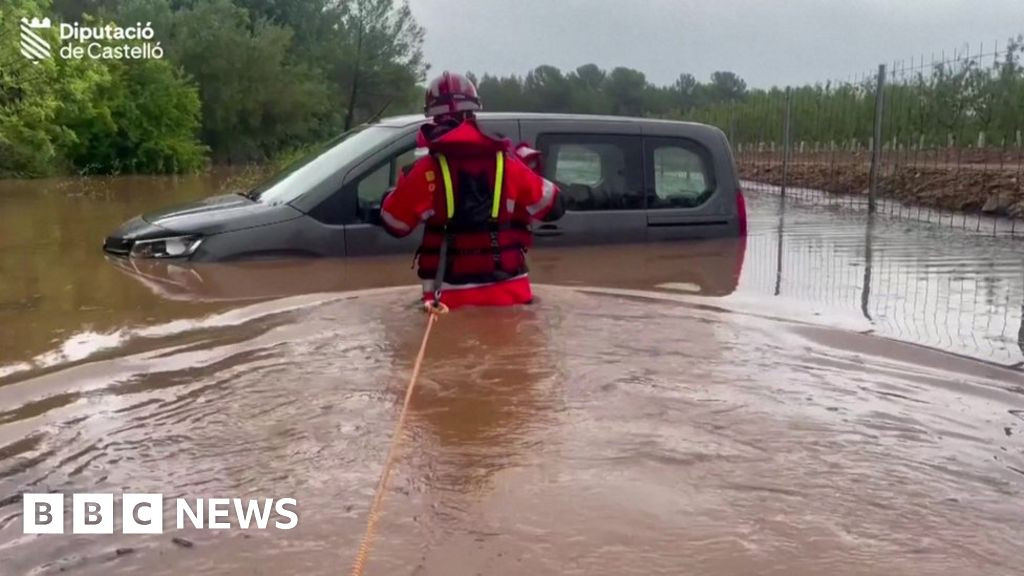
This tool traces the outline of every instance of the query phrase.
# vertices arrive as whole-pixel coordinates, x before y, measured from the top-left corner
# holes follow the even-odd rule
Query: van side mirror
[[[382,206],[386,198],[394,191],[394,187],[391,187],[384,193],[379,201],[370,205],[367,216],[368,222],[376,226],[383,226],[383,222],[381,215]]]
[[[381,206],[378,204],[373,204],[369,209],[367,215],[367,222],[375,226],[382,226],[383,224],[382,219],[380,215],[381,210]]]

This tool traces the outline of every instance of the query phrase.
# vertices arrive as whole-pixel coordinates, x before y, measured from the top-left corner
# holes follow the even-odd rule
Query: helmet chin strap
[[[460,126],[466,120],[474,116],[470,113],[462,112],[455,113],[436,116],[432,119],[433,126],[429,129],[429,139],[436,139]]]
[[[434,123],[438,125],[455,127],[457,126],[466,120],[475,117],[471,111],[458,111],[442,114],[434,117]]]

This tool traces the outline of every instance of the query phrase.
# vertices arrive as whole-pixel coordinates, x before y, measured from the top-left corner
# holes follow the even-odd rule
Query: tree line
[[[523,76],[514,75],[501,77],[485,74],[479,78],[470,72],[470,78],[476,82],[486,109],[499,111],[571,112],[575,113],[637,116],[678,117],[709,106],[742,101],[748,92],[746,83],[734,73],[726,71],[713,72],[708,83],[699,82],[692,74],[682,74],[669,86],[658,86],[648,81],[644,73],[635,69],[620,67],[607,71],[594,64],[587,64],[568,72],[546,65],[540,66]]]
[[[867,149],[873,134],[877,86],[875,77],[869,76],[862,81],[817,84],[789,88],[749,88],[739,76],[727,70],[713,73],[708,82],[700,82],[689,74],[682,74],[672,85],[658,86],[648,82],[642,72],[622,67],[607,71],[591,63],[566,73],[552,66],[541,66],[523,76],[481,76],[477,82],[486,108],[501,111],[567,112],[656,117],[709,123],[723,130],[734,144],[770,145],[782,142],[788,99],[792,140],[827,146]],[[889,71],[884,89],[883,132],[886,144],[907,147],[969,146],[997,146],[1020,147],[1024,122],[1024,67],[1021,63],[1024,38],[1012,39],[998,57],[967,58]]]
[[[425,33],[402,0],[4,0],[0,19],[0,177],[77,173],[176,173],[196,170],[207,164],[260,163],[289,156],[374,117],[421,111],[423,83],[428,69],[421,52]],[[784,88],[751,88],[733,71],[716,71],[705,82],[685,73],[668,85],[656,85],[639,70],[623,67],[606,70],[592,63],[567,71],[544,64],[523,75],[469,75],[476,83],[486,110],[556,112],[642,116],[699,121],[719,126],[735,144],[780,143],[788,97],[795,140],[865,148],[872,134],[875,100],[874,80]],[[885,137],[902,145],[935,146],[952,142],[1018,145],[1024,112],[1024,42],[1018,38],[1009,43],[1002,57],[985,64],[966,58],[897,74],[886,86]],[[155,60],[100,60],[51,58],[34,64],[19,53],[19,19],[49,14],[61,21],[151,26],[166,56]]]
[[[916,66],[908,71],[899,67],[887,70],[883,92],[882,123],[883,145],[890,148],[921,149],[949,147],[1021,148],[1024,125],[1024,68],[1020,59],[1024,51],[1024,37],[1009,40],[1006,49],[982,59],[968,57]],[[872,138],[875,119],[877,79],[870,76],[859,82],[831,83],[785,89],[753,90],[737,102],[712,104],[685,115],[688,119],[713,124],[727,132],[734,143],[758,145],[782,142],[787,102],[790,110],[792,142],[813,143],[822,148],[867,149]]]
[[[423,29],[416,23],[405,0],[31,0],[4,0],[0,10],[0,177],[30,177],[71,173],[177,173],[198,170],[206,164],[263,162],[327,138],[383,112],[415,111],[422,97],[418,87],[427,69],[422,56]],[[107,23],[151,27],[163,53],[162,59],[65,59],[56,54],[58,21],[100,27]],[[19,44],[20,19],[51,17],[54,29],[39,32],[54,47],[52,57],[35,62],[22,55]]]

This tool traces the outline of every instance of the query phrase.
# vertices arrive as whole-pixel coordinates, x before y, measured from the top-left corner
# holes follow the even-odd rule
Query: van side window
[[[402,170],[415,162],[414,149],[408,149],[390,159],[365,175],[356,183],[357,209],[356,218],[358,222],[370,222],[370,215],[375,208],[379,206],[385,192],[396,184]]]
[[[652,153],[650,165],[652,172],[649,182],[653,183],[653,195],[649,199],[649,208],[688,208],[697,207],[705,203],[715,191],[713,173],[709,164],[699,145],[681,141],[675,142],[658,141],[649,147]]]
[[[567,209],[577,211],[627,210],[640,210],[644,208],[641,159],[639,139],[624,136],[604,135],[541,135],[538,139],[538,146],[542,153],[545,177],[556,182],[564,195]]]
[[[391,183],[391,167],[392,163],[388,162],[380,166],[358,181],[356,186],[359,210],[361,216],[364,210],[375,203],[379,202]]]
[[[402,172],[413,165],[418,158],[415,155],[415,149],[410,149],[398,155],[392,165],[392,185],[396,183]]]
[[[352,222],[353,194],[355,197],[355,222],[370,223],[370,214],[380,203],[385,192],[397,182],[398,174],[401,168],[415,161],[413,149],[409,149],[379,164],[361,177],[353,184],[348,184],[341,190],[329,197],[309,213],[312,217],[325,224],[338,225]]]

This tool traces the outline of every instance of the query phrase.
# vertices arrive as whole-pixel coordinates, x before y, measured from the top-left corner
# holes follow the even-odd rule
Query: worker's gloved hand
[[[393,192],[394,188],[390,188],[383,195],[379,203],[371,206],[368,216],[369,223],[373,225],[383,227],[383,221],[381,217],[381,213],[382,207],[388,196]]]
[[[566,208],[566,203],[562,193],[559,191],[555,196],[552,203],[552,206],[542,219],[543,222],[551,222],[561,219],[565,212]]]

